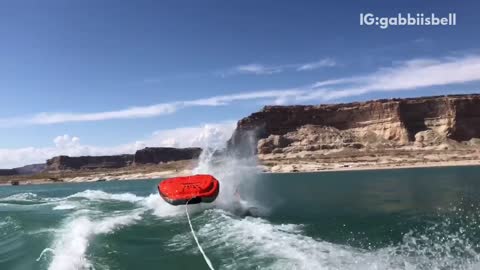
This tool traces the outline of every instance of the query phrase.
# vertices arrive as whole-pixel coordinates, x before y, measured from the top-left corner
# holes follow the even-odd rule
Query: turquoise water
[[[193,225],[202,246],[216,269],[480,269],[480,167],[437,168],[297,174],[240,174],[231,184],[228,176],[218,177],[222,185],[221,195],[217,204],[212,206],[193,206],[189,208]],[[183,206],[175,207],[167,205],[157,194],[156,187],[159,180],[138,180],[90,183],[37,185],[0,188],[0,269],[208,269],[191,235]],[[250,209],[255,216],[240,216],[239,206]],[[242,198],[234,196],[232,190],[238,190]]]

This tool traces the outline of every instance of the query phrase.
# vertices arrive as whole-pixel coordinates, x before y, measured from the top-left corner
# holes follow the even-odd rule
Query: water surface
[[[200,242],[216,269],[480,269],[480,209],[480,167],[452,167],[371,171],[282,174],[241,175],[232,187],[227,176],[220,178],[223,193],[230,198],[220,197],[218,205],[189,207],[192,222]],[[208,269],[191,235],[183,206],[175,207],[167,205],[158,195],[156,189],[159,180],[137,180],[91,183],[18,186],[0,188],[0,269]],[[259,216],[241,216],[235,210],[239,205],[253,207],[252,213]]]

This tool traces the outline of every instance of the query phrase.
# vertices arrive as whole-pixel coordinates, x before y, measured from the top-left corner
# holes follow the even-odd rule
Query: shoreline
[[[367,164],[358,166],[329,168],[325,168],[318,164],[316,168],[309,166],[310,170],[302,168],[302,164],[298,164],[276,165],[281,167],[274,171],[266,169],[264,165],[258,165],[263,168],[262,174],[285,174],[308,173],[320,173],[343,172],[370,171],[404,169],[436,168],[451,167],[471,167],[480,166],[480,160],[465,160],[461,161],[432,162],[420,164],[407,164],[391,166],[383,166]],[[108,175],[104,173],[93,174],[88,176],[71,177],[54,181],[49,179],[25,180],[19,181],[19,186],[47,184],[89,183],[97,182],[124,181],[147,180],[166,178],[192,174],[192,169],[185,169],[180,171],[167,170],[144,173],[127,173],[114,175]],[[11,182],[0,183],[0,186],[16,186],[9,183]],[[292,169],[294,167],[297,169]]]
[[[277,154],[265,154],[259,156],[259,160],[264,166],[264,170],[274,173],[306,172],[347,171],[400,169],[415,168],[442,167],[457,166],[471,166],[480,165],[480,150],[476,147],[472,149],[462,149],[464,148],[446,150],[430,149],[417,150],[404,147],[397,149],[389,149],[381,151],[354,151],[350,150],[336,151],[321,151],[311,152],[307,151],[295,153]]]
[[[191,171],[185,170],[180,172],[166,171],[161,171],[149,173],[127,173],[114,176],[107,176],[100,174],[96,175],[84,176],[85,177],[80,176],[76,177],[61,179],[54,181],[47,179],[39,179],[35,180],[19,181],[19,185],[13,185],[8,182],[0,183],[0,187],[3,186],[26,186],[31,185],[54,184],[86,183],[102,182],[125,181],[146,180],[166,178],[187,175],[191,174]]]
[[[316,170],[308,170],[286,171],[265,171],[261,173],[274,174],[288,174],[305,173],[342,172],[368,171],[388,170],[405,169],[411,169],[434,168],[457,167],[473,167],[480,166],[480,161],[476,160],[472,162],[467,162],[463,161],[457,162],[453,161],[447,162],[440,162],[424,164],[416,164],[393,166],[368,166],[350,167],[328,168],[324,168]]]
[[[193,169],[197,166],[197,160],[183,160],[173,162],[155,165],[137,166],[118,169],[75,170],[73,171],[49,171],[31,175],[9,176],[4,176],[0,177],[0,186],[17,186],[12,183],[19,183],[16,185],[56,184],[54,183],[81,183],[96,182],[113,181],[136,180],[140,180],[164,178],[186,175],[191,174]]]

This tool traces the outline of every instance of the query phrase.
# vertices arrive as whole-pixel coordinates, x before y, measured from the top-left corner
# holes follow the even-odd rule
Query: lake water
[[[282,174],[258,174],[249,170],[232,175],[217,173],[222,189],[216,204],[189,206],[192,224],[200,242],[215,269],[471,269],[480,269],[480,167],[452,167],[371,171]],[[90,183],[0,187],[0,269],[209,269],[192,237],[183,206],[174,207],[165,203],[157,193],[156,186],[160,180],[138,180]],[[238,206],[251,209],[253,216],[244,216]]]

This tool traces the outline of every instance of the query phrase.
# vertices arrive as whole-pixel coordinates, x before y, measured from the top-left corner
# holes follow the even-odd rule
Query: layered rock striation
[[[196,159],[201,155],[202,149],[193,147],[191,148],[182,148],[160,147],[148,147],[143,149],[136,152],[134,156],[134,165],[145,164],[156,164],[173,161],[183,160]]]
[[[340,104],[309,106],[266,106],[262,111],[254,113],[238,122],[237,127],[229,142],[229,148],[245,149],[245,145],[254,143],[257,153],[262,154],[297,151],[306,151],[341,148],[388,147],[398,147],[410,145],[423,146],[434,144],[438,144],[447,140],[460,141],[466,141],[475,138],[480,138],[480,94],[472,94],[398,99],[387,99]]]
[[[46,168],[46,164],[30,164],[32,165],[28,165],[21,167],[10,169],[0,169],[0,176],[5,176],[24,175],[30,175],[35,174],[41,172]]]
[[[82,156],[78,157],[62,156],[57,156],[47,160],[46,165],[46,171],[92,170],[97,169],[114,169],[137,165],[156,164],[174,161],[194,159],[198,158],[202,150],[201,148],[181,148],[159,147],[149,147],[136,151],[134,155],[129,154],[106,156]]]
[[[14,169],[0,169],[0,176],[9,176],[18,175],[18,172]]]
[[[120,168],[128,166],[132,164],[134,156],[126,154],[124,155],[100,156],[82,156],[78,157],[62,156],[57,156],[47,160],[47,170],[52,171],[79,170],[84,169],[93,169],[116,168]]]

